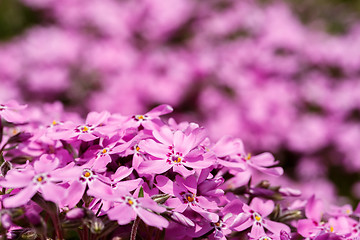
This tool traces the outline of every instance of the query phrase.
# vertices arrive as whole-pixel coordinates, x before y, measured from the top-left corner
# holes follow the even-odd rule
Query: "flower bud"
[[[299,197],[301,195],[301,191],[300,190],[286,187],[282,188],[279,189],[280,194],[282,194],[284,196]]]
[[[97,234],[101,233],[103,230],[105,226],[103,222],[100,219],[96,218],[95,218],[90,221],[91,224],[90,229],[92,233]]]
[[[15,135],[9,138],[9,139],[7,143],[11,144],[12,143],[19,143],[24,142],[33,136],[32,135],[31,133],[24,132],[20,132]]]
[[[38,236],[36,232],[32,230],[29,230],[27,231],[22,234],[21,233],[21,238],[25,240],[35,240]]]
[[[7,229],[9,229],[10,228],[12,224],[11,217],[8,213],[2,213],[1,216],[1,220],[0,224],[2,228]]]
[[[150,197],[156,202],[160,204],[164,204],[170,197],[170,195],[168,194],[156,194],[158,195],[154,195]]]
[[[302,217],[302,215],[301,211],[297,210],[292,210],[290,211],[289,211],[279,217],[279,221],[284,222],[293,220],[298,219]]]
[[[283,230],[281,230],[280,235],[280,240],[290,240],[290,237],[288,233]]]
[[[85,215],[84,209],[80,208],[75,208],[71,210],[66,213],[66,218],[72,220],[80,219],[84,217]]]
[[[1,175],[5,177],[8,171],[12,169],[12,164],[10,162],[6,161],[5,161],[1,164],[0,169]]]
[[[269,188],[270,186],[270,182],[268,180],[264,180],[260,182],[257,186],[257,187],[262,188]]]

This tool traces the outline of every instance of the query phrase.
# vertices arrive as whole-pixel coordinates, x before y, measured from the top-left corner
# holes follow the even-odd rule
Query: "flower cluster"
[[[303,237],[310,239],[356,239],[360,237],[359,209],[353,210],[350,205],[326,209],[322,201],[316,198],[302,199],[297,190],[273,185],[270,181],[263,180],[264,176],[280,177],[284,172],[270,153],[263,153],[253,156],[246,151],[241,140],[237,138],[223,137],[215,143],[209,138],[204,128],[195,123],[184,122],[178,123],[173,119],[164,120],[159,117],[173,111],[169,105],[161,105],[144,114],[130,116],[105,112],[90,112],[84,120],[61,110],[48,112],[34,108],[29,108],[13,101],[0,105],[1,129],[1,185],[0,234],[5,238],[45,239],[50,238],[64,239],[75,237],[83,239],[120,237],[135,239],[137,234],[145,239],[268,239],[285,240]]]
[[[179,118],[198,122],[207,128],[212,139],[219,139],[225,134],[240,137],[253,152],[271,151],[278,156],[291,156],[295,166],[294,176],[303,182],[312,181],[312,187],[322,194],[322,198],[334,202],[337,196],[334,186],[324,177],[331,174],[331,167],[340,165],[346,172],[358,172],[360,151],[358,144],[360,137],[359,119],[360,103],[359,93],[360,37],[358,23],[354,22],[345,35],[329,35],[322,29],[305,27],[284,1],[264,1],[198,0],[138,0],[134,1],[104,0],[66,0],[58,1],[20,0],[40,16],[40,24],[31,27],[14,38],[0,45],[0,101],[18,99],[27,102],[55,101],[59,99],[78,112],[100,111],[105,110],[130,114],[144,112],[160,103],[170,104],[177,109],[176,114]],[[348,191],[353,187],[353,198],[360,198],[354,179]],[[313,191],[304,184],[299,186],[305,193]],[[317,22],[314,26],[322,26]]]

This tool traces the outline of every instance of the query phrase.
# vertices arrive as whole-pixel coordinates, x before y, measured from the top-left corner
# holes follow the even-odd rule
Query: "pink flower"
[[[166,219],[159,215],[158,213],[162,213],[166,210],[155,202],[155,201],[150,198],[136,198],[128,194],[124,194],[123,192],[117,191],[110,196],[108,196],[108,200],[112,200],[114,203],[114,207],[107,212],[108,217],[112,220],[116,220],[120,225],[125,225],[136,219],[136,216],[140,217],[147,225],[156,227],[160,229],[166,228],[169,223]]]
[[[153,135],[157,141],[150,139],[140,141],[139,146],[142,150],[154,157],[153,159],[141,163],[139,167],[139,172],[144,173],[148,172],[160,174],[165,172],[172,168],[174,172],[176,172],[186,177],[195,172],[191,169],[203,169],[209,167],[213,164],[213,161],[209,159],[204,159],[201,151],[197,149],[199,142],[203,140],[201,133],[198,131],[201,129],[196,129],[190,133],[186,134],[179,130],[172,132],[169,127],[163,127],[158,131],[153,131]]]
[[[76,178],[77,168],[67,168],[57,169],[59,163],[57,158],[54,159],[52,156],[44,154],[40,158],[39,160],[34,162],[34,167],[29,165],[25,168],[20,170],[14,169],[8,172],[4,180],[0,182],[1,186],[9,188],[23,188],[16,194],[5,199],[4,200],[4,207],[17,207],[26,204],[34,196],[37,191],[41,192],[45,200],[52,201],[56,203],[60,203],[66,194],[66,189],[58,185],[57,183],[70,181]]]
[[[274,209],[274,201],[270,200],[265,201],[265,202],[258,198],[254,198],[249,206],[244,203],[242,208],[244,212],[239,214],[237,218],[234,221],[236,225],[234,225],[231,227],[237,231],[243,231],[251,226],[251,230],[250,235],[253,238],[257,238],[266,235],[264,229],[264,228],[277,235],[279,235],[282,230],[289,233],[291,229],[287,225],[277,222],[272,221],[266,218]],[[242,219],[242,221],[238,221],[237,219]]]
[[[121,153],[125,152],[129,148],[132,143],[131,141],[125,142],[117,135],[112,136],[114,137],[108,138],[101,138],[99,145],[94,145],[89,148],[84,155],[85,160],[89,160],[88,161],[87,165],[92,166],[90,167],[98,172],[102,172],[106,171],[106,167],[112,160],[111,156],[119,155]]]
[[[190,176],[184,180],[178,174],[176,177],[176,181],[174,182],[164,176],[160,175],[156,177],[157,184],[156,185],[162,192],[167,193],[175,197],[176,198],[171,198],[166,201],[166,204],[170,207],[174,208],[174,211],[183,212],[189,207],[189,208],[198,213],[206,219],[211,222],[216,222],[220,219],[218,215],[209,211],[212,210],[218,209],[217,203],[211,198],[204,196],[198,195],[197,186],[197,180],[195,176]]]
[[[303,219],[299,220],[297,226],[298,233],[305,237],[312,237],[317,235],[321,230],[320,224],[324,210],[323,203],[320,199],[315,199],[315,198],[314,194],[308,201],[305,208],[305,215],[307,219]]]
[[[124,126],[129,127],[137,128],[141,126],[145,128],[146,129],[154,129],[154,126],[160,126],[164,125],[162,121],[160,120],[159,116],[167,114],[172,112],[173,108],[169,105],[165,104],[158,106],[150,111],[144,114],[133,115]]]
[[[80,125],[73,122],[68,121],[60,125],[56,125],[56,132],[51,133],[47,134],[54,139],[73,140],[78,140],[76,139],[82,140],[88,142],[96,139],[103,135],[108,134],[113,131],[114,127],[112,126],[104,126],[105,123],[110,116],[109,112],[104,111],[100,113],[94,112],[89,113],[86,119],[85,124]]]
[[[11,100],[4,104],[0,104],[0,117],[4,118],[7,122],[22,123],[26,121],[26,120],[22,114],[19,112],[27,107],[27,105],[21,105],[15,101],[13,100]]]
[[[240,171],[254,169],[266,174],[276,176],[281,176],[283,173],[283,169],[280,167],[273,167],[279,163],[274,157],[270,152],[266,152],[253,156],[245,151],[243,143],[240,139],[223,139],[213,146],[215,152],[222,152],[223,156],[219,155],[220,159],[219,158],[218,163],[226,167]],[[233,150],[235,147],[237,150],[235,153]],[[229,153],[226,156],[224,153]]]
[[[86,189],[88,188],[87,193],[88,195],[97,197],[103,194],[112,193],[112,188],[106,183],[111,181],[106,178],[98,174],[92,169],[85,165],[83,165],[80,172],[76,175],[74,180],[68,184],[70,185],[67,189],[63,204],[73,208],[77,204],[84,194]]]

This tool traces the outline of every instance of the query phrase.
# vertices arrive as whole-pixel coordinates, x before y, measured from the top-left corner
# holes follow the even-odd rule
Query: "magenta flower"
[[[159,116],[167,114],[172,112],[173,108],[169,105],[165,104],[158,106],[146,113],[145,114],[133,115],[128,121],[125,125],[128,128],[137,128],[141,126],[142,126],[146,129],[154,129],[154,126],[160,126],[164,125],[162,121],[160,120]]]
[[[98,172],[101,172],[106,171],[106,167],[112,160],[111,155],[117,155],[126,151],[132,143],[133,142],[125,142],[118,136],[116,135],[109,139],[107,138],[103,139],[102,137],[100,140],[100,144],[91,146],[88,151],[84,154],[84,158],[88,161],[87,165]]]
[[[240,151],[235,155],[230,156],[223,159],[218,159],[218,163],[230,169],[234,169],[240,171],[247,171],[253,169],[255,169],[263,173],[274,176],[281,176],[283,173],[283,169],[280,167],[273,167],[279,163],[279,162],[275,160],[274,156],[270,153],[266,152],[258,155],[253,156],[249,153],[246,154],[245,150],[240,148]],[[241,143],[239,146],[243,146]]]
[[[234,221],[234,225],[231,227],[237,231],[242,231],[250,227],[251,229],[250,236],[254,238],[258,238],[266,235],[264,229],[268,230],[276,235],[280,235],[281,230],[290,233],[290,228],[286,225],[281,223],[272,221],[266,218],[274,209],[274,201],[270,200],[265,201],[265,202],[258,198],[254,198],[249,206],[244,203],[242,209],[245,212],[240,213]],[[238,220],[241,219],[241,221]]]
[[[59,163],[57,158],[54,159],[52,156],[44,154],[40,158],[39,160],[35,162],[33,167],[29,165],[25,168],[20,170],[14,169],[8,172],[4,180],[0,182],[1,186],[9,188],[22,188],[20,191],[4,200],[4,207],[17,207],[25,204],[39,191],[43,196],[45,200],[52,201],[56,203],[60,203],[66,194],[66,189],[58,185],[59,182],[67,182],[75,179],[78,169],[66,167],[61,169],[57,169]]]
[[[170,224],[167,220],[157,213],[163,213],[166,209],[158,205],[155,201],[150,198],[136,198],[128,194],[124,194],[124,193],[120,191],[116,191],[106,200],[110,200],[114,202],[114,207],[106,212],[110,220],[115,220],[121,225],[125,225],[136,219],[136,216],[140,217],[147,225],[156,227],[160,229],[166,228]]]
[[[22,110],[26,108],[28,106],[26,105],[21,105],[15,101],[14,100],[10,100],[12,101],[9,101],[4,104],[0,104],[0,117],[4,118],[6,121],[10,122],[19,123],[26,122],[26,118],[25,120],[24,117],[20,112]]]
[[[114,131],[114,126],[109,126],[105,125],[105,124],[111,113],[105,111],[100,113],[94,112],[89,113],[86,119],[85,124],[80,125],[73,122],[68,121],[63,124],[55,126],[56,132],[48,133],[49,136],[55,139],[71,140],[75,140],[77,139],[82,140],[88,142],[96,139],[107,134],[109,134]]]
[[[160,174],[165,172],[172,168],[174,172],[178,173],[185,177],[191,175],[195,171],[187,169],[203,169],[209,167],[213,164],[213,161],[209,159],[204,159],[201,151],[197,149],[198,144],[203,140],[202,134],[195,130],[186,135],[186,134],[179,130],[172,132],[170,128],[166,127],[162,127],[159,131],[153,131],[153,135],[158,142],[152,139],[141,140],[138,147],[155,158],[141,163],[139,167],[139,172],[144,173],[148,172]]]
[[[298,221],[297,227],[298,233],[302,235],[304,237],[313,237],[317,235],[321,230],[320,221],[321,223],[322,216],[324,212],[323,202],[319,199],[315,199],[315,198],[314,194],[308,201],[305,208],[305,215],[307,219],[302,219]]]
[[[172,208],[176,211],[181,213],[185,211],[188,207],[202,216],[209,221],[216,222],[220,219],[218,215],[209,210],[213,210],[218,209],[217,203],[211,198],[204,196],[198,195],[197,186],[197,179],[193,176],[189,176],[186,180],[182,179],[178,174],[176,177],[176,181],[174,182],[164,176],[160,175],[156,177],[157,184],[156,185],[162,192],[167,193],[175,197],[176,198],[171,198],[166,201],[166,205]]]
[[[85,165],[79,168],[82,170],[75,176],[77,180],[70,182],[66,192],[66,196],[64,199],[63,204],[69,206],[70,208],[75,206],[79,201],[82,197],[87,187],[88,187],[87,194],[91,196],[95,196],[95,197],[112,192],[112,187],[106,183],[111,181],[99,174],[98,174],[92,169]]]

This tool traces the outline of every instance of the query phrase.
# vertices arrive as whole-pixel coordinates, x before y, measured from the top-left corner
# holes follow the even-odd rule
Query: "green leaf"
[[[144,197],[144,191],[142,186],[139,191],[138,197],[140,198]]]

